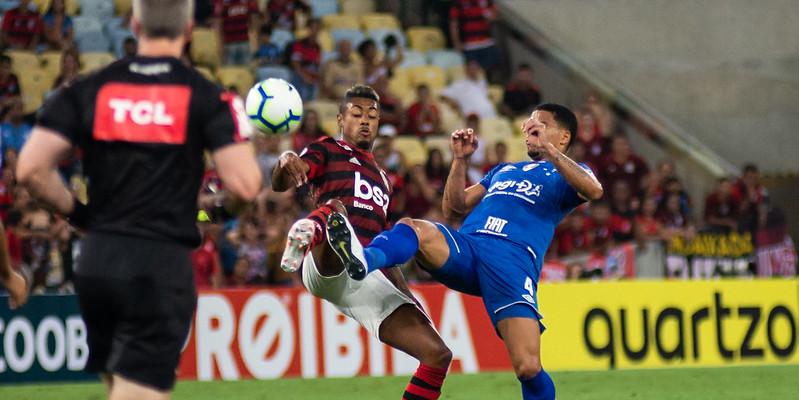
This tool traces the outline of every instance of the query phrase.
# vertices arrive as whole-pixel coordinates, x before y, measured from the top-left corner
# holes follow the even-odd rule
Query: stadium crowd
[[[290,137],[257,135],[254,142],[265,183],[257,201],[234,215],[227,209],[224,188],[209,161],[198,203],[202,245],[193,253],[197,283],[201,287],[238,287],[250,285],[299,285],[298,275],[283,272],[278,265],[290,224],[314,208],[313,194],[305,187],[284,194],[271,191],[271,172],[284,149],[299,151],[319,137],[336,134],[335,116],[342,94],[354,84],[366,82],[380,94],[381,126],[373,157],[388,173],[394,192],[388,213],[393,221],[405,216],[444,222],[440,201],[449,170],[448,131],[454,127],[472,127],[482,144],[470,161],[468,181],[475,184],[493,166],[514,159],[523,141],[514,129],[534,106],[548,99],[536,86],[533,68],[520,64],[508,81],[488,81],[485,71],[494,69],[500,54],[490,30],[497,13],[491,2],[451,1],[448,33],[429,26],[403,29],[393,15],[374,13],[376,1],[272,0],[267,3],[250,0],[197,0],[195,14],[198,31],[183,60],[242,96],[256,79],[280,77],[292,82],[307,102],[302,124]],[[129,27],[130,2],[93,0],[3,1],[0,66],[0,135],[2,163],[0,210],[14,267],[31,272],[34,292],[50,290],[72,291],[70,279],[80,236],[67,222],[39,206],[14,180],[15,158],[31,131],[36,110],[51,92],[111,60],[134,55],[137,46]],[[768,223],[768,193],[760,182],[757,165],[746,165],[741,176],[722,178],[702,202],[687,195],[673,161],[644,159],[632,147],[608,105],[596,93],[587,93],[582,104],[571,104],[579,120],[579,132],[570,152],[573,158],[592,167],[605,188],[605,198],[577,210],[562,221],[547,257],[566,258],[605,252],[614,245],[693,236],[699,231],[756,231]],[[80,153],[62,167],[63,178],[85,199],[87,186],[81,175]],[[590,277],[578,261],[569,268],[569,279]],[[409,265],[408,279],[423,281],[430,277]]]

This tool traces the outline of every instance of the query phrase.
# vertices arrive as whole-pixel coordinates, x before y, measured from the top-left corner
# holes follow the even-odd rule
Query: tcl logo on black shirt
[[[193,69],[186,67],[177,59],[137,57],[115,63],[61,90],[46,103],[39,115],[38,125],[56,131],[84,151],[84,170],[89,182],[89,230],[165,239],[193,246],[199,245],[199,235],[195,224],[197,195],[204,170],[203,149],[213,151],[248,137],[252,128],[235,115],[242,105],[238,97],[224,92]]]

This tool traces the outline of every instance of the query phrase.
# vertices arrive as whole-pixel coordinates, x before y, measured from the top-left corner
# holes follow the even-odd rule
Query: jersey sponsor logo
[[[99,141],[117,141],[139,143],[184,144],[186,139],[186,129],[188,122],[191,90],[188,86],[174,85],[141,85],[121,83],[110,83],[102,87],[97,95],[93,134],[94,138]]]
[[[351,157],[353,158],[350,158],[349,162],[353,164],[361,166],[362,165],[355,157]]]
[[[221,99],[228,104],[235,126],[234,138],[236,142],[242,142],[250,139],[254,133],[254,129],[247,114],[241,97],[231,92],[225,92],[221,94]]]
[[[490,231],[496,233],[503,233],[504,228],[508,222],[507,220],[491,216],[489,216],[486,221],[484,228],[485,230]]]
[[[374,186],[366,179],[362,176],[360,172],[355,172],[354,195],[356,198],[368,201],[372,201],[374,204],[383,209],[384,213],[387,213],[387,209],[389,204],[389,197],[387,193],[384,193],[383,189],[378,186]],[[355,207],[373,210],[365,207],[369,204],[360,203],[356,201],[355,203]]]
[[[489,189],[489,193],[495,192],[505,192],[512,188],[517,193],[523,194],[527,196],[533,196],[540,197],[543,185],[539,184],[534,184],[527,180],[518,181],[514,180],[496,181]]]
[[[528,164],[523,167],[523,171],[528,172],[534,169],[540,165],[539,163],[532,163]]]
[[[499,173],[511,171],[516,170],[516,167],[512,165],[508,165],[500,169]]]
[[[156,75],[168,73],[172,70],[171,64],[167,63],[145,64],[131,63],[128,69],[132,72],[144,75]]]

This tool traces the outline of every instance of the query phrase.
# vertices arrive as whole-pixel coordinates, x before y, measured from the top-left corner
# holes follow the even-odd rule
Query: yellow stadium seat
[[[46,72],[38,68],[27,70],[24,74],[19,75],[21,92],[23,103],[23,110],[26,114],[34,112],[42,105],[45,94],[52,89],[53,81]]]
[[[494,118],[484,118],[480,120],[479,132],[478,133],[481,138],[490,144],[496,143],[498,141],[508,141],[514,137],[513,129],[508,119],[501,117]]]
[[[65,10],[68,15],[76,15],[79,8],[79,4],[78,0],[65,0]],[[34,0],[33,2],[40,14],[46,13],[50,6],[52,0]]]
[[[221,67],[217,70],[216,74],[222,86],[227,89],[232,86],[236,88],[236,92],[245,95],[254,84],[254,78],[253,74],[249,68],[228,66],[229,67]]]
[[[195,69],[208,79],[213,82],[218,82],[217,78],[209,68],[200,66],[201,67],[195,67]]]
[[[24,74],[31,70],[40,68],[40,60],[33,52],[16,50],[10,50],[5,52],[12,60],[12,71],[19,76]]]
[[[114,62],[116,59],[112,54],[105,52],[88,52],[80,54],[80,61],[81,65],[80,74],[87,74],[92,72]]]
[[[208,66],[213,68],[220,65],[221,47],[219,35],[216,31],[206,28],[197,28],[192,31],[191,54],[192,60],[197,64]]]
[[[360,15],[367,14],[375,12],[375,4],[374,0],[340,0],[340,13],[350,15]]]
[[[493,104],[497,105],[502,103],[504,92],[504,87],[500,85],[489,85],[488,90],[489,97]]]
[[[365,31],[376,29],[400,29],[401,27],[399,22],[395,15],[387,13],[371,13],[373,14],[364,15],[359,18]]]
[[[49,74],[53,76],[57,76],[60,72],[62,53],[58,51],[47,51],[39,55],[41,64],[41,68]]]
[[[413,88],[423,83],[432,89],[437,90],[446,87],[447,83],[445,72],[439,67],[430,65],[420,66],[408,68],[406,70],[411,82]]]
[[[344,29],[351,29],[356,30],[360,29],[360,24],[357,16],[350,15],[332,14],[330,15],[326,15],[322,17],[322,23],[323,27],[329,30]]]
[[[449,83],[463,79],[466,77],[465,70],[464,66],[453,66],[446,70],[447,79]],[[480,76],[483,79],[485,79],[485,73],[481,69]]]
[[[531,159],[527,153],[527,148],[523,141],[519,138],[511,138],[505,141],[508,150],[507,155],[507,161],[512,163],[525,161],[529,161]]]
[[[429,137],[425,139],[425,145],[428,150],[434,149],[438,149],[442,154],[446,163],[451,160],[451,156],[450,137],[448,132],[446,135],[435,136]]]
[[[116,15],[121,16],[125,16],[131,11],[132,7],[132,0],[114,0]]]
[[[324,121],[331,120],[335,121],[339,112],[339,104],[333,101],[320,99],[306,103],[305,108],[314,110],[317,112],[320,121]]]
[[[525,115],[524,116],[520,116],[515,118],[512,123],[514,134],[521,136],[522,135],[522,131],[521,127],[529,118],[529,116]]]
[[[430,50],[443,49],[447,43],[444,35],[439,28],[434,27],[416,26],[407,29],[406,34],[409,40],[411,49],[421,52],[426,52]]]
[[[321,127],[323,131],[327,134],[332,137],[337,137],[339,130],[338,123],[336,119],[330,119],[326,120],[322,120]]]
[[[450,134],[456,130],[465,128],[465,122],[459,113],[453,109],[450,105],[444,102],[438,103],[439,110],[441,114],[442,124],[442,129],[446,134]]]
[[[335,51],[335,42],[329,30],[321,30],[318,35],[317,39],[322,51],[326,52]],[[356,54],[358,53],[353,53]]]
[[[423,165],[426,161],[427,156],[425,147],[419,139],[415,137],[403,136],[399,136],[394,139],[393,143],[393,147],[403,155],[406,167],[412,167],[416,165]]]

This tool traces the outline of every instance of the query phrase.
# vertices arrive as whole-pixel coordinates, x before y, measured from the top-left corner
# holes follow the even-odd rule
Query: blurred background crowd
[[[381,12],[377,0],[197,0],[195,14],[197,27],[182,59],[222,85],[243,95],[258,80],[273,76],[292,82],[306,101],[303,121],[298,131],[287,137],[257,135],[254,142],[265,181],[256,202],[234,215],[225,209],[225,191],[209,161],[198,203],[198,222],[204,241],[193,254],[197,284],[201,287],[237,287],[253,285],[299,285],[297,274],[285,274],[278,266],[289,225],[315,207],[307,186],[282,194],[270,190],[271,172],[283,150],[301,151],[307,144],[325,135],[337,135],[336,116],[339,102],[346,89],[359,82],[373,86],[381,97],[381,127],[373,155],[387,172],[394,190],[389,210],[392,222],[404,216],[446,222],[439,207],[451,160],[448,133],[463,126],[475,129],[481,144],[470,162],[468,181],[475,184],[491,168],[499,163],[525,160],[526,149],[519,128],[534,106],[550,98],[537,84],[535,70],[528,63],[509,66],[491,30],[498,13],[490,0],[431,1],[422,26],[408,26],[393,13]],[[579,208],[561,223],[549,252],[547,261],[563,267],[549,279],[608,279],[607,262],[598,268],[590,260],[606,256],[622,246],[638,253],[654,242],[667,250],[705,233],[741,235],[755,247],[785,236],[785,217],[771,205],[756,164],[745,164],[740,175],[723,177],[700,198],[690,197],[672,159],[653,159],[635,151],[614,110],[597,92],[587,91],[580,102],[569,104],[579,117],[579,131],[569,155],[593,168],[605,189],[605,199]],[[6,227],[12,264],[31,273],[34,291],[72,291],[71,278],[80,237],[65,221],[43,209],[13,180],[16,156],[30,134],[36,111],[52,93],[77,78],[115,60],[135,54],[136,42],[130,29],[130,0],[0,0],[2,15],[0,70],[0,139],[2,151],[2,180],[0,184],[0,216]],[[74,191],[86,199],[79,153],[62,166],[62,175]],[[662,275],[688,277],[679,260],[665,259]],[[755,250],[749,251],[740,275],[759,275]],[[430,277],[412,265],[405,267],[408,280],[424,281]],[[790,267],[783,274],[796,274]]]

